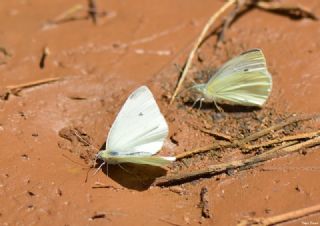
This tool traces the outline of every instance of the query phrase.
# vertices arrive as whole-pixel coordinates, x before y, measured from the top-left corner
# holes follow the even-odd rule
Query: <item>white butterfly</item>
[[[162,115],[156,102],[150,90],[146,86],[142,86],[137,89],[129,96],[117,116],[109,132],[106,144],[106,150],[100,151],[97,155],[97,159],[102,159],[105,163],[112,164],[129,163],[153,165],[154,166],[162,166],[176,160],[175,157],[170,157],[154,156],[162,147],[165,139],[168,134],[168,126],[163,115]]]
[[[268,98],[272,88],[272,78],[267,69],[265,57],[260,49],[251,49],[230,60],[223,65],[212,77],[206,84],[199,84],[192,87],[197,90],[205,97],[200,100],[205,100],[212,101],[216,103],[220,103],[227,102],[247,106],[262,106]]]

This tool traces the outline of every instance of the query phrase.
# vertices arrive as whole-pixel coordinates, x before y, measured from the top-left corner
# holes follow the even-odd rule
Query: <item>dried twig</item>
[[[172,222],[166,219],[160,218],[159,217],[159,221],[161,221],[165,223],[169,224],[173,226],[182,226],[182,225]]]
[[[184,158],[190,157],[196,154],[203,153],[208,151],[213,150],[224,148],[233,147],[234,145],[233,143],[229,142],[224,142],[220,141],[222,142],[212,144],[205,146],[196,148],[177,155],[175,156],[177,160],[180,160]]]
[[[88,0],[88,15],[90,19],[91,17],[92,22],[95,24],[97,24],[97,8],[95,0]]]
[[[277,13],[295,19],[309,18],[313,20],[318,20],[317,16],[309,10],[302,6],[297,5],[274,2],[266,0],[237,0],[237,6],[227,17],[223,22],[220,29],[217,33],[218,41],[217,39],[216,48],[222,42],[224,41],[224,36],[225,32],[236,19],[239,15],[244,13],[254,8],[258,8],[266,11],[271,12]]]
[[[226,134],[221,133],[221,132],[209,130],[204,128],[197,128],[201,131],[214,137],[216,137],[222,139],[223,139],[230,142],[231,140],[232,142],[232,137]]]
[[[206,34],[209,29],[219,16],[220,16],[230,7],[238,0],[229,0],[215,13],[211,16],[209,20],[206,24],[197,40],[196,41],[189,55],[184,68],[173,95],[170,101],[170,104],[172,104],[175,98],[180,90],[191,65],[193,59],[196,51],[202,42]]]
[[[80,11],[84,11],[84,6],[80,4],[77,4],[72,7],[58,16],[54,19],[50,21],[49,20],[50,24],[59,24],[72,21],[79,20],[86,20],[91,19],[95,25],[97,22],[98,17],[103,17],[107,15],[107,12],[103,11],[102,12],[98,12],[97,7],[95,0],[88,0],[87,9],[85,15],[75,15]]]
[[[276,2],[254,1],[253,5],[259,8],[264,10],[273,12],[288,16],[294,19],[308,18],[314,20],[318,20],[318,17],[313,13],[309,10],[301,6],[289,4],[284,4],[277,2]]]
[[[4,47],[1,47],[0,45],[0,53],[2,53],[5,58],[9,58],[13,56],[7,51],[8,50]],[[8,62],[5,60],[2,61],[0,61],[0,65],[5,64]]]
[[[6,88],[11,91],[11,92],[15,94],[19,92],[24,89],[29,88],[36,86],[37,86],[54,82],[60,80],[62,80],[62,78],[58,77],[51,77],[53,78],[48,78],[35,81],[24,83],[23,84],[7,86]]]
[[[250,152],[251,150],[256,149],[263,147],[269,146],[275,144],[281,143],[287,141],[298,140],[305,139],[309,139],[317,136],[320,135],[320,130],[319,130],[315,132],[311,132],[305,133],[289,136],[283,137],[284,138],[279,138],[261,143],[262,144],[250,145],[245,145],[245,150],[246,152]]]
[[[2,47],[0,47],[0,52],[3,53],[4,56],[8,57],[12,57],[12,55],[8,52],[6,48]]]
[[[235,9],[226,17],[223,22],[221,28],[217,33],[217,42],[215,46],[218,47],[220,43],[224,41],[224,38],[225,32],[230,26],[234,21],[240,12],[243,5],[243,0],[237,0]]]
[[[45,66],[45,62],[47,57],[50,53],[50,51],[48,47],[44,47],[42,53],[39,64],[40,69],[43,69]]]
[[[266,161],[298,151],[302,149],[318,145],[320,144],[320,137],[314,137],[316,138],[287,147],[281,148],[277,147],[261,154],[256,156],[240,160],[237,160],[225,163],[213,165],[205,169],[191,172],[192,173],[183,173],[175,175],[170,176],[166,176],[158,178],[154,183],[154,185],[159,186],[169,186],[183,183],[187,182],[204,177],[209,177],[226,172],[229,170],[241,169],[245,169],[250,168],[256,165]]]
[[[82,10],[83,10],[84,6],[81,4],[76,4],[61,14],[57,16],[57,17],[50,21],[50,23],[55,24],[63,23],[67,21],[73,20],[77,19],[73,15]]]
[[[320,212],[320,204],[313,206],[294,211],[279,215],[271,217],[265,218],[253,218],[242,220],[236,225],[241,226],[266,226],[273,225],[290,221]]]
[[[88,219],[91,221],[97,219],[106,218],[106,214],[104,213],[93,213],[95,214]]]
[[[95,185],[90,188],[97,189],[103,189],[101,188],[107,189],[105,188],[116,190],[123,190],[126,188],[122,187],[116,187],[112,185],[107,185],[100,182],[96,182],[93,184]]]
[[[9,98],[10,94],[17,95],[24,89],[33,87],[37,86],[54,82],[60,80],[62,80],[62,78],[58,77],[54,77],[52,78],[48,78],[35,81],[21,84],[17,85],[12,85],[5,87],[5,91],[4,89],[0,94],[0,99],[5,100],[6,100]]]

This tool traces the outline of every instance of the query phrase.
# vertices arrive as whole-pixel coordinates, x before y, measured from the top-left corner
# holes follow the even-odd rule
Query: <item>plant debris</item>
[[[93,220],[99,219],[106,218],[106,214],[104,213],[94,213],[94,215],[88,219],[92,221]]]
[[[175,175],[161,177],[156,179],[154,183],[155,186],[170,186],[184,183],[192,181],[200,178],[207,177],[211,177],[222,173],[226,173],[229,170],[242,170],[246,169],[251,168],[261,163],[278,157],[287,155],[298,151],[302,149],[312,147],[320,144],[320,136],[316,137],[300,143],[289,143],[289,146],[285,144],[284,146],[276,147],[261,154],[248,158],[209,166],[204,169],[198,170],[188,173],[179,173]]]
[[[202,217],[207,218],[211,218],[211,215],[209,207],[209,201],[208,188],[206,187],[202,187],[200,193],[200,201],[199,206],[201,209],[201,213]]]
[[[48,22],[51,24],[58,24],[67,22],[79,19],[80,18],[74,15],[83,9],[85,7],[81,4],[76,4],[59,15],[53,19]]]
[[[214,144],[201,147],[198,147],[192,150],[188,151],[187,151],[176,156],[176,159],[180,159],[192,156],[193,155],[209,151],[211,150],[224,148],[229,147],[240,147],[246,149],[247,147],[246,145],[251,141],[257,140],[259,138],[269,134],[270,132],[278,130],[290,124],[296,123],[300,121],[310,120],[316,116],[304,116],[298,117],[300,116],[296,117],[293,117],[286,120],[278,124],[269,127],[263,130],[261,130],[246,137],[242,139],[231,142],[222,141],[214,143]],[[294,137],[290,137],[290,138],[286,140],[290,140],[298,139],[302,136],[306,136],[306,134],[302,135],[301,134],[299,135]],[[310,139],[312,137],[319,133],[316,132],[311,132],[313,133],[308,133]],[[272,143],[279,143],[284,140],[283,139],[279,141],[279,139],[276,139],[276,141],[272,141]]]
[[[96,1],[94,0],[88,0],[88,15],[90,19],[91,17],[92,22],[95,24],[97,24],[97,10]]]
[[[266,218],[250,218],[242,220],[236,225],[238,226],[265,226],[274,225],[278,224],[292,221],[312,214],[319,213],[320,211],[320,204],[313,206],[297,210],[283,214]]]
[[[48,78],[35,81],[31,82],[29,82],[17,85],[12,85],[8,86],[0,91],[0,99],[4,100],[8,100],[10,95],[12,94],[17,96],[22,90],[46,84],[52,83],[63,79],[58,77],[54,77],[52,78]]]
[[[251,2],[245,4],[251,6],[253,5],[261,9],[290,17],[292,19],[299,19],[308,18],[314,20],[318,20],[318,16],[314,14],[314,13],[307,9],[303,6],[291,4],[282,3],[271,1],[272,2],[251,0]]]
[[[50,51],[48,47],[44,47],[43,50],[39,64],[40,69],[43,69],[45,66],[45,62],[47,57],[50,53]]]

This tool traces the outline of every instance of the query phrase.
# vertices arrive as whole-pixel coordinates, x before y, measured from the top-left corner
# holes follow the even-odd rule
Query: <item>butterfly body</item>
[[[193,87],[201,93],[205,100],[209,101],[213,101],[217,103],[222,103],[224,102],[246,106],[262,106],[265,102],[270,94],[272,87],[272,78],[267,69],[264,55],[260,49],[253,49],[243,53],[227,62],[217,71],[207,83],[203,84],[198,84]]]

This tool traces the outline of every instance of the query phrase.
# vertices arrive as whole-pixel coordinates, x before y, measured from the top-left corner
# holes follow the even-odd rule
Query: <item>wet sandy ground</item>
[[[1,157],[0,162],[0,221],[2,225],[146,225],[233,225],[245,216],[270,216],[318,204],[320,200],[319,164],[320,160],[319,147],[313,148],[307,155],[296,154],[271,161],[253,169],[185,184],[176,188],[149,187],[140,181],[146,174],[161,175],[166,172],[156,169],[138,169],[128,166],[135,173],[129,174],[118,167],[110,167],[108,178],[102,171],[95,175],[90,170],[88,181],[84,183],[91,157],[103,144],[116,114],[131,91],[145,83],[151,88],[170,126],[170,133],[161,154],[175,155],[208,142],[211,138],[194,129],[191,125],[201,125],[201,120],[215,113],[215,109],[205,109],[205,117],[196,109],[192,110],[179,100],[172,106],[168,106],[166,97],[172,93],[178,77],[178,68],[182,66],[190,47],[210,15],[222,5],[222,1],[185,1],[181,0],[147,1],[97,1],[99,10],[107,12],[106,16],[100,18],[96,26],[87,18],[49,26],[48,21],[76,4],[87,5],[86,1],[55,1],[25,0],[15,1],[3,0],[0,4],[0,47],[4,47],[11,56],[0,53],[0,79],[2,87],[53,77],[61,77],[60,81],[24,90],[18,96],[10,95],[9,100],[1,101],[0,128]],[[218,50],[214,50],[215,37],[209,38],[199,50],[202,62],[196,62],[192,72],[210,67],[216,68],[229,58],[247,49],[257,47],[263,49],[274,81],[272,94],[264,110],[286,115],[317,113],[320,109],[319,77],[320,37],[319,22],[307,19],[297,20],[259,10],[252,10],[238,19],[227,32],[225,45]],[[95,148],[63,139],[59,134],[63,128],[79,128],[89,136],[88,140]],[[204,185],[209,189],[209,202],[212,218],[204,219],[198,206],[200,190]],[[316,0],[304,1],[286,1],[300,3],[320,16],[320,2]],[[287,225],[303,225],[320,224],[320,215],[314,215]],[[191,159],[190,171],[198,169],[206,164],[206,156]],[[49,47],[50,53],[42,69],[39,65],[44,47]],[[223,160],[237,159],[242,155],[224,152]],[[227,112],[232,118],[243,112]],[[177,170],[178,165],[169,166],[169,172]],[[77,15],[82,18],[87,13],[81,10]],[[105,215],[101,218],[91,218],[98,214]],[[106,188],[92,188],[102,184]]]

